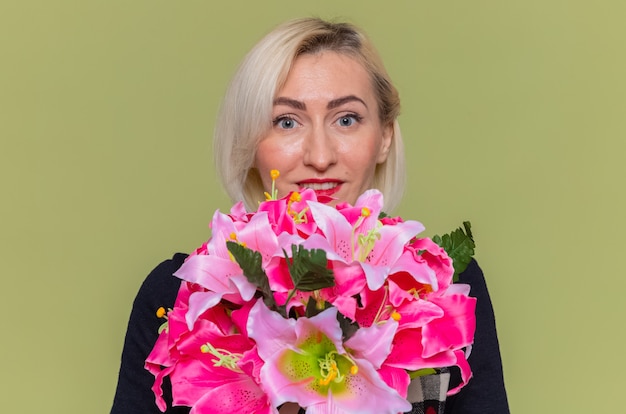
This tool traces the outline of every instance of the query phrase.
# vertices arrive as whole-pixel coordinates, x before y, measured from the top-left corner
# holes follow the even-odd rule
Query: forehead
[[[360,61],[351,56],[332,51],[324,51],[313,54],[304,54],[297,57],[292,66],[283,85],[279,88],[277,96],[300,94],[311,96],[334,95],[357,94],[374,98],[374,90],[370,75]],[[299,96],[289,96],[297,99]]]

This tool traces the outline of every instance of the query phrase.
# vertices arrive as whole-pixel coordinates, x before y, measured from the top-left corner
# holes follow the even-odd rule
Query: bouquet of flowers
[[[170,376],[173,404],[192,407],[191,413],[276,413],[284,403],[295,403],[310,413],[398,413],[412,410],[406,394],[412,378],[446,367],[459,366],[463,383],[447,393],[454,394],[472,377],[466,358],[473,341],[475,325],[475,299],[468,296],[469,286],[453,282],[453,276],[468,264],[474,249],[455,242],[454,235],[436,239],[440,244],[454,247],[455,260],[432,239],[416,237],[425,228],[418,222],[388,217],[381,213],[383,198],[380,192],[368,189],[353,206],[342,202],[334,208],[317,199],[314,190],[302,190],[277,200],[275,191],[251,214],[238,202],[227,215],[217,211],[211,221],[212,237],[188,257],[175,275],[183,280],[173,309],[159,309],[157,315],[166,319],[145,367],[156,377],[153,388],[160,411],[167,410],[161,388],[164,377]],[[468,237],[459,229],[465,241],[472,238],[467,224]]]

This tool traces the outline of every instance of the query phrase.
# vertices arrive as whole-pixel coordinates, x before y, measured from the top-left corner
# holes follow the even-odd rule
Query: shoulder
[[[180,268],[188,255],[181,253],[176,253],[172,258],[162,262],[153,269],[143,282],[135,299],[134,307],[144,307],[141,305],[149,305],[152,307],[157,306],[154,310],[161,306],[172,306],[180,286],[180,280],[172,274]]]
[[[466,283],[478,281],[484,281],[484,276],[482,270],[475,259],[472,259],[465,270],[459,275],[459,283]]]
[[[459,275],[458,283],[463,283],[470,286],[470,296],[479,298],[482,297],[486,297],[490,302],[486,281],[482,270],[475,259],[472,259],[465,270]]]
[[[446,413],[480,414],[493,413],[503,414],[509,411],[502,370],[502,366],[493,308],[491,300],[483,273],[477,262],[472,259],[466,270],[459,275],[459,283],[464,283],[470,285],[470,296],[477,298],[475,313],[476,317],[476,327],[473,346],[468,360],[473,372],[473,377],[465,387],[456,395],[450,397],[446,403]],[[452,374],[451,383],[456,385],[461,380],[457,370],[453,370]]]
[[[125,338],[121,361],[117,388],[111,413],[159,413],[151,388],[155,379],[151,373],[144,369],[144,362],[151,351],[158,337],[158,330],[163,321],[156,316],[155,312],[159,307],[172,308],[182,281],[172,274],[182,265],[187,255],[178,253],[170,259],[163,261],[151,271],[144,281],[134,301]],[[171,412],[189,412],[172,409]]]
[[[484,275],[476,260],[472,259],[466,269],[460,274],[458,283],[466,284],[470,286],[470,296],[477,299],[476,313],[477,325],[477,336],[481,336],[483,328],[487,325],[490,332],[492,331],[495,335],[495,319],[493,311],[492,303]]]
[[[187,255],[178,253],[170,259],[163,261],[151,271],[142,284],[133,302],[126,339],[127,343],[135,341],[141,343],[144,360],[156,339],[158,330],[163,321],[156,316],[156,311],[161,307],[166,308],[172,308],[174,304],[181,285],[181,279],[177,278],[173,274],[183,263]]]

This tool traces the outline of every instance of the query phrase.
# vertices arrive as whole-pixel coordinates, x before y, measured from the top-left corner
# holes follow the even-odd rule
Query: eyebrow
[[[303,102],[289,98],[283,97],[279,97],[274,100],[274,105],[284,105],[289,106],[295,109],[302,110],[306,110],[306,106]]]
[[[333,109],[338,107],[346,103],[356,101],[362,103],[367,109],[367,104],[360,98],[354,95],[350,95],[338,98],[331,101],[327,104],[327,109]]]
[[[327,105],[327,109],[333,109],[339,107],[344,104],[350,102],[356,101],[362,103],[367,109],[367,104],[360,98],[354,95],[349,95],[347,96],[341,97],[330,101]],[[293,99],[285,97],[279,97],[274,100],[273,105],[284,105],[289,106],[295,109],[302,110],[306,110],[306,104],[300,101]]]

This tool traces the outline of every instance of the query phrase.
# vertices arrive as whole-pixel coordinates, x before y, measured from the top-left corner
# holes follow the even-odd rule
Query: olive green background
[[[470,218],[478,245],[477,256],[487,278],[495,307],[511,410],[516,413],[620,412],[624,385],[624,282],[626,85],[626,2],[618,1],[308,1],[267,2],[158,0],[48,1],[0,1],[0,199],[2,331],[0,343],[0,411],[10,413],[107,413],[113,396],[125,328],[133,298],[147,272],[177,251],[189,251],[209,236],[207,225],[215,208],[227,209],[230,205],[214,176],[210,143],[217,108],[228,81],[244,53],[271,27],[291,17],[315,16],[344,18],[365,28],[381,52],[404,102],[401,123],[407,148],[409,179],[406,199],[397,213],[426,223],[427,235],[446,232]]]

